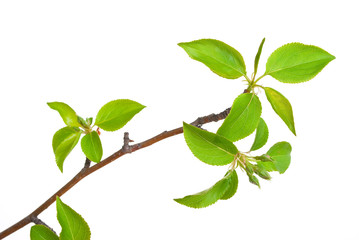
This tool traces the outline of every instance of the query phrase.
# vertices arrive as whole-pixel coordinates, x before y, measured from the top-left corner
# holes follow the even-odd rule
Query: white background
[[[190,59],[176,43],[205,38],[219,39],[236,48],[244,56],[249,74],[253,71],[253,61],[260,41],[266,37],[258,74],[263,73],[267,57],[277,48],[286,43],[297,42],[319,46],[337,57],[313,81],[293,85],[280,83],[268,76],[260,81],[263,85],[272,87],[283,93],[292,103],[298,136],[294,137],[267,102],[263,92],[259,94],[263,107],[263,118],[267,121],[270,132],[269,142],[259,154],[278,141],[289,141],[293,148],[291,166],[284,175],[274,174],[270,182],[261,181],[262,189],[257,189],[240,170],[238,193],[232,198],[201,210],[189,209],[171,200],[201,191],[209,187],[223,176],[228,167],[213,167],[200,162],[191,154],[181,135],[166,140],[122,158],[86,178],[63,196],[62,200],[82,215],[90,225],[93,239],[277,239],[332,239],[359,240],[358,173],[359,166],[358,115],[358,20],[356,1],[273,1],[187,1],[90,1],[38,1],[1,0],[0,5],[0,127],[0,232],[31,212],[77,173],[84,164],[84,157],[79,146],[66,158],[63,175],[57,168],[51,146],[52,135],[64,125],[58,114],[47,106],[45,102],[60,101],[70,104],[82,117],[95,116],[99,108],[110,100],[128,98],[148,106],[120,131],[113,133],[102,132],[105,157],[122,147],[123,131],[129,131],[131,138],[137,142],[145,140],[163,131],[181,126],[182,121],[190,122],[203,115],[220,112],[231,105],[233,99],[246,88],[242,80],[226,80],[214,74],[203,65]],[[54,205],[38,216],[60,233]],[[30,224],[6,239],[29,239]],[[240,150],[247,151],[253,140],[253,136],[236,144]],[[204,125],[207,130],[216,131],[220,123]]]

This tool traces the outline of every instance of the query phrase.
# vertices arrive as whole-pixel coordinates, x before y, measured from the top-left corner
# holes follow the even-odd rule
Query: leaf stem
[[[253,83],[254,84],[255,84],[261,79],[267,75],[265,72],[263,75],[256,79]]]
[[[243,75],[249,84],[250,82],[251,84],[251,79],[245,74]]]

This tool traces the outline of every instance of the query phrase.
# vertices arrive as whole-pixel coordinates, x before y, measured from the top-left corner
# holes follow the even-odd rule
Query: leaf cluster
[[[238,181],[236,170],[238,167],[246,173],[250,182],[260,187],[258,177],[267,180],[271,179],[269,172],[276,171],[282,174],[289,168],[291,157],[291,145],[284,141],[276,143],[264,154],[252,157],[251,152],[261,149],[267,142],[269,134],[268,126],[261,116],[262,110],[261,102],[255,90],[259,88],[264,90],[266,97],[275,113],[281,118],[291,132],[296,135],[292,106],[287,98],[278,91],[270,87],[257,84],[264,76],[270,76],[283,83],[299,83],[307,81],[315,77],[335,57],[319,47],[297,43],[289,43],[275,50],[268,58],[265,71],[260,77],[256,78],[259,62],[265,39],[261,41],[254,63],[254,71],[251,77],[247,76],[246,66],[243,57],[237,50],[223,42],[213,39],[201,39],[190,42],[179,43],[179,46],[183,48],[191,58],[204,64],[212,71],[221,77],[229,79],[237,79],[243,77],[248,86],[244,93],[240,94],[233,102],[230,113],[219,128],[215,134],[183,122],[184,138],[189,148],[196,157],[203,162],[210,165],[229,165],[229,170],[223,178],[207,190],[175,200],[180,203],[189,207],[197,208],[206,207],[221,199],[229,199],[236,192]],[[255,131],[255,138],[249,152],[240,152],[233,143],[250,135]]]
[[[120,129],[138,113],[145,107],[141,103],[126,99],[118,99],[105,104],[97,113],[94,124],[92,124],[94,118],[86,118],[86,120],[76,114],[76,112],[68,105],[62,102],[52,102],[48,103],[49,107],[57,111],[58,111],[66,126],[57,131],[53,136],[52,145],[57,165],[62,173],[63,171],[63,165],[66,158],[77,144],[80,139],[82,134],[84,135],[81,140],[81,147],[87,159],[88,159],[98,164],[102,160],[103,150],[100,138],[100,129],[107,131],[115,131]]]

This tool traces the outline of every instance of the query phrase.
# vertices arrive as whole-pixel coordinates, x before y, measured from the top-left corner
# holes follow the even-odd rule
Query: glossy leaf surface
[[[272,162],[261,162],[257,164],[260,165],[266,169],[268,171],[277,171],[282,174],[283,173],[287,170],[290,164],[291,158],[291,149],[292,151],[291,145],[287,142],[278,142],[269,149],[267,153],[274,161]]]
[[[215,73],[222,77],[230,79],[235,79],[240,77],[246,74],[246,67],[243,58],[239,52],[235,49],[228,45],[218,40],[212,39],[202,39],[189,42],[185,42],[177,44],[183,48],[192,59],[199,61],[206,65],[208,67]]]
[[[277,114],[284,122],[288,127],[294,135],[296,135],[293,112],[292,107],[288,99],[284,97],[281,93],[271,88],[267,87],[265,87],[265,94],[273,109]]]
[[[190,195],[183,198],[177,199],[173,199],[177,202],[183,205],[193,208],[203,208],[209,206],[213,204],[223,197],[229,190],[228,196],[233,194],[233,189],[229,191],[231,184],[231,179],[233,178],[232,174],[227,174],[224,178],[217,182],[215,185],[208,189],[203,191],[196,194]]]
[[[63,172],[63,164],[65,159],[76,145],[78,143],[81,133],[79,129],[71,127],[64,127],[56,132],[53,137],[52,145],[54,153],[55,153],[56,162],[61,172]]]
[[[261,118],[260,118],[256,131],[256,133],[254,141],[250,150],[250,151],[254,151],[259,149],[263,147],[266,143],[268,139],[269,133],[267,125],[263,119]]]
[[[315,46],[298,43],[289,43],[279,48],[273,52],[270,56],[267,61],[266,68],[266,74],[271,76],[280,81],[286,83],[298,83],[307,81],[313,78],[331,61],[335,59],[335,57],[324,50],[320,48]]]
[[[88,225],[82,217],[70,207],[62,202],[58,196],[56,202],[57,213],[57,217],[60,224],[62,228],[62,230],[60,234],[60,239],[63,240],[89,240],[91,235],[89,226]]]
[[[50,229],[43,225],[35,225],[31,227],[30,234],[30,239],[33,240],[59,240],[59,237],[53,232]]]
[[[197,158],[205,163],[212,165],[226,165],[232,162],[235,156],[238,152],[238,150],[234,144],[225,138],[216,134],[200,129],[187,123],[183,123],[183,130],[185,139],[188,146],[192,152]]]
[[[95,124],[102,129],[108,131],[115,131],[121,128],[146,106],[131,100],[125,99],[118,99],[120,100],[115,100],[108,103],[103,106],[99,111],[96,117]]]
[[[101,141],[97,132],[96,131],[92,131],[84,136],[81,141],[81,146],[82,150],[88,159],[92,161],[97,163],[101,161],[103,153],[103,151]]]
[[[245,93],[240,95],[235,99],[230,112],[219,129],[218,128],[217,134],[223,136],[233,142],[237,141],[246,137],[250,135],[257,128],[259,121],[262,109],[261,104],[259,99],[256,95],[249,93]]]
[[[70,126],[71,127],[79,127],[81,126],[79,122],[78,123],[78,118],[76,112],[68,105],[62,102],[51,102],[47,103],[49,107],[59,112],[59,113],[66,125]]]

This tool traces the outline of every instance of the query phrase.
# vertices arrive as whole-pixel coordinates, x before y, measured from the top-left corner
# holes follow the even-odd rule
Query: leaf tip
[[[185,44],[185,42],[181,42],[177,44],[179,47],[183,48],[183,47]]]
[[[294,126],[294,124],[290,130],[291,130],[291,132],[295,135],[293,136],[297,136],[296,131]]]

